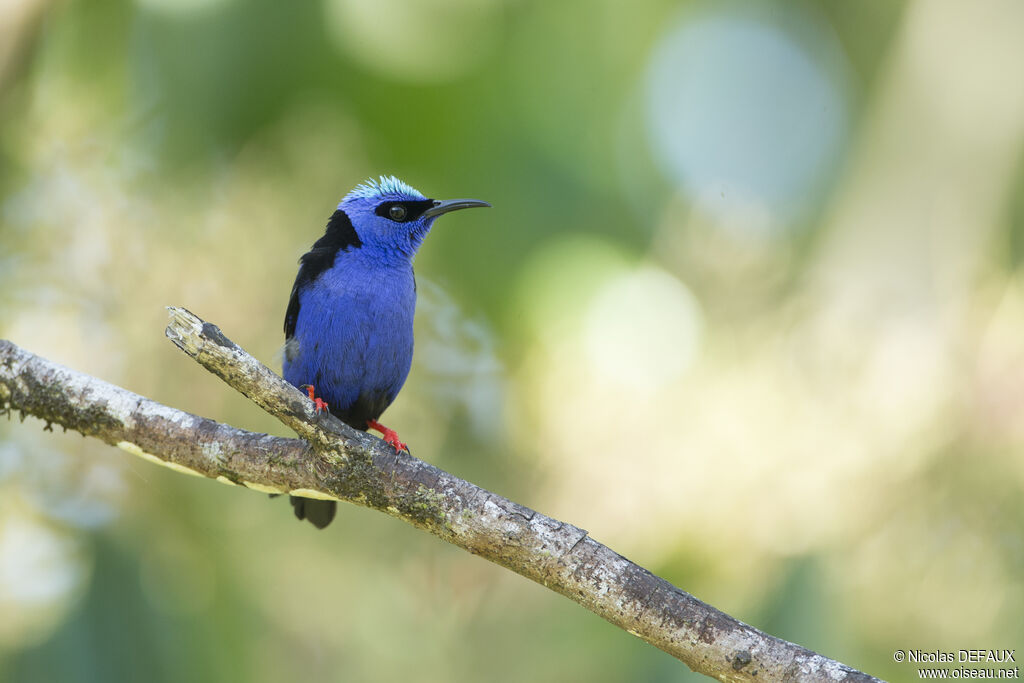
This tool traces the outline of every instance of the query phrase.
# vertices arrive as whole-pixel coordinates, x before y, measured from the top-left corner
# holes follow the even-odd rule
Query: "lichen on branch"
[[[5,340],[0,340],[0,410],[21,412],[101,440],[147,460],[178,471],[260,491],[348,501],[385,512],[558,592],[626,631],[673,655],[692,669],[723,681],[827,681],[857,683],[879,680],[818,654],[764,633],[700,601],[591,538],[585,530],[537,512],[394,449],[369,434],[353,429],[328,413],[317,414],[308,398],[225,336],[218,328],[182,308],[172,308],[166,334],[178,348],[293,430],[300,438],[292,439],[250,432],[165,406],[124,389],[45,360]]]

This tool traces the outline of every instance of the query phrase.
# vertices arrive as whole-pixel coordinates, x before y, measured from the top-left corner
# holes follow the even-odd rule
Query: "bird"
[[[307,391],[317,412],[326,410],[357,430],[376,429],[397,452],[409,451],[395,432],[376,421],[397,396],[410,371],[414,345],[413,334],[416,288],[413,259],[437,218],[452,211],[491,205],[476,199],[435,200],[427,197],[395,176],[381,176],[358,185],[343,198],[327,222],[326,231],[301,258],[284,319],[283,377],[291,384]],[[290,497],[296,517],[323,529],[334,519],[336,501]]]

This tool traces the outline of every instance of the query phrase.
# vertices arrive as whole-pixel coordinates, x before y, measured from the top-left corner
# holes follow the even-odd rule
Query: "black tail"
[[[335,517],[337,506],[336,501],[305,498],[296,496],[289,496],[296,517],[300,520],[307,520],[319,529],[324,529]]]
[[[307,520],[319,529],[323,529],[329,525],[335,516],[337,508],[336,501],[289,496],[295,515],[299,520]],[[329,409],[332,414],[356,429],[366,431],[367,420],[376,419],[391,401],[382,396],[376,398],[376,403],[367,403],[368,399],[360,396],[355,405],[347,410],[341,410],[333,407]],[[295,295],[293,291],[293,301]]]

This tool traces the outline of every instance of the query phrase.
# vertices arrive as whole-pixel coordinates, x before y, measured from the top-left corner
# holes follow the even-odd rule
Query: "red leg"
[[[374,420],[369,420],[367,424],[368,428],[377,430],[383,434],[383,440],[395,448],[396,452],[404,451],[409,452],[407,445],[399,440],[397,433]]]
[[[327,402],[315,396],[315,387],[309,383],[300,387],[307,391],[310,399],[314,404],[315,412],[318,413],[328,410],[329,406]]]

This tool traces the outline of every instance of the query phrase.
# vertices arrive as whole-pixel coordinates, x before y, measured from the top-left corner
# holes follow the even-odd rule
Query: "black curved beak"
[[[473,199],[453,199],[451,200],[434,200],[433,206],[425,211],[422,215],[423,218],[429,218],[439,216],[446,213],[457,210],[476,207],[490,207],[491,205],[484,201]]]

